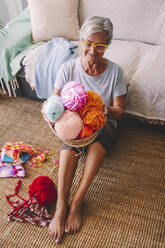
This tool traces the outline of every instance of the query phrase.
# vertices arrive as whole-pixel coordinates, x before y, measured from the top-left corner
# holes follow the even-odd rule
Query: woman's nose
[[[95,47],[92,45],[89,50],[90,50],[91,53],[95,54],[96,52]]]

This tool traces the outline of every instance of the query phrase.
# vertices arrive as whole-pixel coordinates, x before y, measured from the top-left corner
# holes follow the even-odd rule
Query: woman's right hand
[[[60,95],[60,93],[61,91],[56,88],[55,87],[52,93],[52,95]]]

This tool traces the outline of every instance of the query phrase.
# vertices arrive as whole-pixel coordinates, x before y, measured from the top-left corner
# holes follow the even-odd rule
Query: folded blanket
[[[35,64],[38,57],[39,51],[39,50],[42,46],[42,43],[41,45],[29,51],[27,54],[24,58],[22,62],[22,63],[25,68],[25,76],[26,80],[29,84],[33,91],[34,90],[35,90],[36,85],[35,80]]]
[[[35,64],[35,77],[36,89],[36,93],[39,98],[44,99],[48,98],[52,93],[54,86],[54,81],[55,83],[57,73],[61,65],[65,62],[76,57],[77,55],[75,48],[77,47],[77,45],[64,38],[56,37],[44,44],[42,46],[39,51],[39,54]]]
[[[0,33],[0,84],[4,83],[8,84],[8,81],[12,81],[15,77],[17,73],[21,68],[21,62],[23,58],[27,53],[29,50],[35,47],[41,43],[33,44],[32,43],[32,31],[29,11],[28,6],[18,17],[10,21],[5,27],[5,33]],[[8,91],[10,90],[8,85],[7,87]],[[11,96],[11,92],[7,92],[10,94]]]

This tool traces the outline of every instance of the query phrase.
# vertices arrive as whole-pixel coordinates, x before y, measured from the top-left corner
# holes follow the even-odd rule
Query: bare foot
[[[81,205],[71,204],[67,218],[65,225],[65,233],[73,233],[79,230],[81,225]]]
[[[56,210],[55,214],[49,226],[49,230],[48,230],[50,235],[52,236],[56,243],[59,243],[61,240],[64,233],[65,220],[66,214],[66,208],[65,204],[58,204]]]

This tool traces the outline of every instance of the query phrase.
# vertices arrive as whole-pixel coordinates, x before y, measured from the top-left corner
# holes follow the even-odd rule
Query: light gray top
[[[62,90],[62,89],[64,85],[65,84],[70,81],[74,81],[82,83],[84,86],[86,91],[90,90],[96,92],[102,99],[103,103],[112,106],[113,100],[113,98],[119,96],[124,95],[128,92],[127,91],[126,85],[123,79],[123,72],[120,66],[113,62],[107,59],[107,66],[104,72],[101,74],[97,76],[91,76],[86,73],[83,69],[81,63],[81,59],[79,56],[78,58],[71,60],[68,61],[61,66],[56,79],[54,87],[60,90]],[[117,125],[117,121],[115,120],[109,120],[114,124],[115,128]]]

